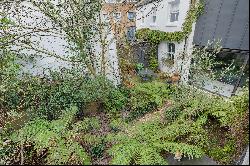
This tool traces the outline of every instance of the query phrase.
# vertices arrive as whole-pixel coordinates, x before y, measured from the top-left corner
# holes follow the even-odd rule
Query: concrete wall
[[[205,11],[203,15],[199,18],[196,25],[196,29],[194,37],[194,44],[199,45],[205,46],[208,40],[213,41],[211,40],[216,40],[220,39],[222,40],[221,44],[223,48],[238,49],[245,50],[249,50],[249,0],[205,0]]]

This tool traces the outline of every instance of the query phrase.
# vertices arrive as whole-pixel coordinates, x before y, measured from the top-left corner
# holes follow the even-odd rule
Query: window
[[[131,41],[135,39],[135,35],[136,27],[134,26],[130,26],[132,27],[128,27],[127,30],[127,38],[130,42]]]
[[[105,14],[104,12],[103,17],[104,22],[109,22],[109,16],[106,12]]]
[[[136,15],[135,12],[128,12],[128,19],[132,21],[134,20]]]
[[[168,52],[167,56],[168,54],[168,59],[170,60],[174,60],[175,48],[175,44],[173,43],[169,43],[168,46]]]
[[[156,21],[156,12],[157,8],[155,7],[153,7],[152,10],[152,22],[155,23]]]
[[[121,13],[120,12],[117,12],[113,13],[113,16],[116,21],[120,21],[121,19]]]
[[[170,22],[173,22],[178,21],[179,13],[179,2],[180,4],[179,0],[175,0],[175,1],[171,3],[170,10]]]

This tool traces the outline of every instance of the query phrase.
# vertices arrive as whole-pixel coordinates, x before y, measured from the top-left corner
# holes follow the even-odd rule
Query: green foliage
[[[113,89],[108,95],[108,96],[104,101],[104,106],[106,111],[112,113],[116,113],[122,110],[125,106],[127,101],[127,97],[126,94],[123,93],[122,90],[117,88],[118,89]]]
[[[96,130],[100,129],[101,126],[100,125],[99,119],[94,117],[93,118],[89,118],[87,117],[83,119],[83,120],[76,123],[72,126],[74,131],[79,132],[90,132],[92,130]]]
[[[112,94],[120,94],[109,81],[102,77],[98,77],[91,79],[86,77],[80,72],[76,70],[66,70],[59,72],[50,72],[50,76],[44,76],[43,78],[35,76],[27,75],[23,75],[23,78],[18,78],[17,75],[19,71],[19,66],[14,63],[15,58],[10,58],[7,56],[5,56],[6,63],[1,67],[6,68],[0,71],[4,74],[1,74],[1,81],[0,85],[1,89],[0,99],[1,98],[0,104],[4,110],[18,110],[22,111],[27,109],[36,110],[34,113],[41,117],[41,116],[50,119],[54,119],[58,118],[61,113],[61,110],[68,108],[71,104],[75,104],[80,109],[85,108],[86,103],[98,101],[101,103],[106,102],[108,97],[113,97]],[[116,101],[112,99],[114,106],[119,107],[123,99]]]
[[[144,68],[144,64],[142,63],[137,63],[136,66],[136,70],[139,71],[143,69]]]
[[[103,155],[103,153],[105,149],[105,144],[102,140],[102,142],[91,147],[91,148],[90,152],[92,157],[101,158]]]
[[[221,146],[215,146],[209,149],[208,152],[209,156],[210,156],[215,160],[219,161],[222,164],[228,164],[232,163],[232,158],[231,158],[234,154],[236,151],[235,141],[231,139],[232,140],[227,140],[224,146],[220,147]]]
[[[190,126],[186,124],[182,127],[178,124],[174,124],[170,126],[166,126],[162,124],[158,118],[154,120],[143,123],[138,122],[132,125],[130,125],[115,135],[111,135],[107,138],[112,142],[116,144],[109,150],[110,155],[113,157],[112,164],[140,164],[138,165],[147,164],[167,164],[166,160],[161,156],[161,152],[165,151],[174,154],[178,151],[182,153],[185,156],[192,158],[200,158],[204,153],[201,148],[195,145],[190,144],[181,142],[177,139],[182,135],[184,136],[191,132],[195,129]]]
[[[181,113],[182,110],[184,110],[180,107],[182,106],[170,106],[172,107],[168,107],[165,111],[165,118],[168,124],[169,123],[170,123],[176,120]]]
[[[122,129],[127,125],[123,120],[122,118],[116,118],[118,119],[113,119],[109,124],[109,126],[111,129],[112,130],[115,132],[121,131],[121,129]]]
[[[155,45],[153,45],[150,52],[149,57],[149,65],[150,69],[154,70],[152,71],[157,71],[158,69],[158,65],[159,67],[158,63],[157,54],[156,55],[157,49],[156,50],[157,46]]]
[[[158,107],[162,106],[163,102],[168,99],[171,92],[171,87],[167,86],[166,84],[154,81],[153,82],[143,83],[138,84],[134,87],[131,89],[130,96],[128,100],[129,105],[131,109],[131,114],[132,118],[140,116]]]
[[[15,153],[35,153],[38,158],[42,158],[45,160],[41,160],[46,164],[90,164],[90,159],[79,144],[73,140],[74,135],[69,129],[70,126],[77,111],[77,107],[72,107],[63,113],[60,119],[49,122],[50,121],[39,119],[35,119],[26,125],[21,129],[15,132],[8,137],[7,138],[11,140],[18,150],[15,151]],[[29,152],[20,152],[23,146],[27,146],[28,145],[34,148]],[[23,162],[29,162],[29,155],[27,158],[23,157],[18,161],[23,160]],[[15,154],[15,157],[19,157],[21,155]],[[48,151],[45,154],[44,151]]]
[[[235,151],[239,145],[239,144],[236,145],[235,141],[242,142],[242,139],[238,139],[239,135],[246,137],[248,130],[246,126],[248,122],[245,120],[249,104],[248,103],[249,96],[248,95],[248,89],[243,89],[243,93],[241,95],[232,97],[232,98],[226,100],[223,98],[207,94],[197,89],[190,87],[191,88],[179,87],[173,95],[174,106],[170,107],[171,112],[167,108],[165,115],[167,120],[174,116],[171,113],[176,113],[172,110],[180,110],[181,113],[179,114],[173,123],[169,127],[172,129],[165,129],[172,138],[181,137],[185,136],[187,138],[180,138],[186,142],[194,144],[203,149],[210,156],[219,162],[222,163],[230,164],[235,156]],[[208,136],[209,132],[220,132],[222,127],[228,131],[226,131],[227,135],[219,138],[229,140],[221,148],[220,141],[215,143],[211,142]],[[220,127],[213,130],[205,130],[208,126],[208,122],[212,122],[218,125]],[[173,131],[172,133],[167,131]]]

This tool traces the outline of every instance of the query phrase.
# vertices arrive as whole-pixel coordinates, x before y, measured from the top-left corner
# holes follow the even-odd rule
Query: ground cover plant
[[[65,32],[72,48],[78,54],[74,57],[66,56],[67,60],[73,63],[73,67],[56,70],[48,70],[48,74],[40,75],[34,75],[23,72],[21,62],[25,59],[20,52],[11,50],[15,44],[22,44],[24,50],[28,48],[32,50],[35,46],[27,35],[16,33],[18,22],[13,22],[5,17],[5,12],[0,12],[0,30],[5,35],[0,37],[0,164],[5,165],[30,164],[39,165],[86,165],[97,164],[101,165],[114,164],[124,165],[169,164],[168,157],[174,156],[179,159],[183,157],[194,158],[201,158],[206,155],[220,164],[233,164],[239,158],[249,141],[249,87],[244,87],[241,94],[228,98],[212,95],[189,85],[171,84],[166,80],[169,76],[158,73],[160,78],[144,81],[137,74],[146,67],[136,63],[132,58],[130,46],[126,44],[123,50],[124,54],[120,59],[122,71],[122,84],[115,85],[107,79],[106,57],[107,45],[105,37],[99,33],[102,43],[100,71],[96,67],[95,55],[91,49],[92,43],[88,39],[92,39],[93,30],[103,25],[95,22],[95,17],[101,6],[98,0],[84,1],[69,1],[61,2],[57,5],[49,2],[39,3],[32,1],[43,13],[49,17],[55,27],[59,26]],[[189,16],[191,23],[200,10],[193,10]],[[201,67],[205,67],[209,65],[198,64],[191,69],[198,72]],[[2,1],[0,7],[5,4],[7,10],[12,1]],[[40,29],[32,28],[34,35],[39,35]],[[69,17],[61,16],[69,10]],[[153,68],[158,66],[154,58],[153,63]],[[20,25],[21,30],[31,29]],[[88,70],[83,70],[82,65],[86,65]],[[52,56],[57,56],[50,52],[45,52]],[[191,32],[189,24],[187,32]],[[205,54],[205,49],[199,55]],[[198,61],[204,57],[198,56]],[[43,50],[36,50],[37,54]],[[90,3],[94,8],[89,8]],[[18,7],[19,3],[14,3]]]
[[[5,111],[6,115],[14,119],[19,119],[18,114],[24,112],[29,115],[29,119],[21,127],[14,129],[11,123],[1,123],[1,146],[0,150],[1,164],[120,164],[168,164],[166,156],[179,153],[190,158],[200,158],[206,154],[221,164],[231,164],[239,157],[248,141],[248,131],[249,127],[248,116],[248,88],[243,89],[243,94],[227,99],[209,94],[192,87],[177,85],[168,85],[160,81],[144,82],[136,82],[133,87],[128,88],[124,86],[115,88],[105,78],[87,78],[76,74],[72,75],[73,71],[69,70],[65,73],[52,73],[52,77],[44,78],[33,76],[28,76],[24,79],[16,77],[15,73],[19,68],[10,64],[2,72],[8,75],[9,80],[1,82],[1,87],[6,87],[11,81],[15,81],[14,87],[7,89],[1,93],[1,111]],[[10,95],[18,92],[16,102]],[[17,114],[8,114],[10,110],[15,111]],[[7,64],[14,63],[11,57]],[[88,104],[94,102],[94,107]],[[96,93],[90,92],[94,88]],[[76,78],[78,81],[69,81]]]

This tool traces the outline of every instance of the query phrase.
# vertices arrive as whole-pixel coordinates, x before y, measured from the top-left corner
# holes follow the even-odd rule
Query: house
[[[225,66],[230,66],[233,62],[235,66],[234,74],[225,74],[217,80],[200,80],[206,83],[201,88],[211,92],[226,96],[230,96],[236,93],[238,87],[242,87],[249,78],[248,74],[249,64],[249,13],[249,0],[204,0],[204,7],[202,15],[197,15],[197,17],[190,21],[190,12],[196,12],[195,7],[198,13],[200,1],[190,0],[145,0],[137,5],[137,18],[136,23],[138,38],[141,39],[140,42],[149,42],[157,45],[157,58],[160,71],[172,74],[178,71],[182,77],[182,81],[186,82],[190,81],[189,75],[189,70],[191,62],[190,56],[185,57],[183,53],[187,55],[191,55],[193,46],[200,47],[206,46],[208,41],[221,40],[222,51],[216,57],[222,65],[220,66],[217,65],[217,70],[224,70]]]
[[[194,18],[190,17],[189,21],[191,29],[186,30],[183,26],[187,25],[185,23],[192,5],[195,6],[197,2],[192,0],[145,0],[137,4],[136,9],[137,12],[136,25],[138,36],[144,36],[141,38],[147,38],[145,42],[156,40],[152,43],[157,43],[157,58],[160,70],[167,73],[171,74],[182,71],[182,63],[183,59],[182,55],[183,51],[190,52],[191,47],[193,38],[193,28],[195,24],[194,22]],[[152,39],[152,36],[155,36],[154,39]],[[183,77],[182,79],[187,79]]]
[[[125,36],[129,41],[134,40],[135,36],[135,29],[136,31],[135,23],[136,13],[135,8],[135,4],[138,0],[106,0],[102,7],[102,13],[103,19],[106,23],[110,25],[111,32],[115,34],[117,38],[121,38]]]
[[[207,81],[203,88],[212,92],[218,91],[219,94],[226,96],[230,96],[236,93],[237,89],[239,89],[245,84],[247,79],[249,79],[249,15],[249,0],[204,0],[205,4],[204,13],[198,19],[195,26],[194,36],[193,40],[193,44],[198,47],[206,46],[207,41],[221,40],[220,44],[223,50],[216,56],[218,62],[222,62],[218,68],[222,69],[222,66],[229,65],[233,62],[236,68],[235,73],[227,74],[218,80],[209,82]],[[221,89],[215,88],[215,86]]]

